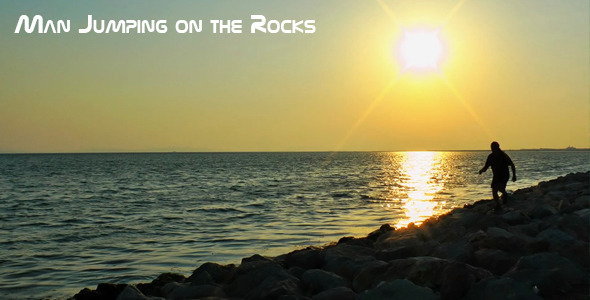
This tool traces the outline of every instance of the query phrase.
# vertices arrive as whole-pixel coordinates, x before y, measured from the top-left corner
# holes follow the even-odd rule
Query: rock
[[[493,275],[488,271],[465,264],[443,259],[432,257],[414,257],[412,258],[395,260],[390,262],[386,265],[376,265],[372,267],[363,269],[357,276],[353,282],[353,287],[355,291],[360,292],[374,288],[376,284],[382,281],[390,281],[398,279],[407,279],[418,285],[440,290],[447,294],[457,295],[468,290],[470,284]]]
[[[355,291],[360,292],[372,288],[381,281],[382,275],[386,272],[389,267],[388,263],[381,261],[376,261],[363,267],[358,273],[355,277],[352,282],[352,286]]]
[[[377,252],[376,254],[376,258],[383,261],[391,261],[391,260],[407,258],[412,257],[417,255],[417,251],[416,251],[415,247],[404,246],[400,246],[400,247],[384,249]]]
[[[246,299],[276,299],[280,298],[284,296],[302,296],[299,287],[299,281],[295,279],[288,279],[279,281],[275,281],[272,278],[264,281],[260,286],[260,291],[255,290],[246,295]]]
[[[319,292],[334,288],[341,287],[349,287],[350,283],[342,277],[332,273],[319,269],[311,269],[303,273],[301,278],[301,282],[307,293],[313,295]]]
[[[492,274],[497,275],[501,275],[505,273],[511,269],[515,265],[519,258],[502,250],[496,249],[480,249],[474,253],[474,260],[473,265],[479,267],[489,270]]]
[[[527,223],[531,220],[519,210],[513,210],[515,211],[510,211],[502,215],[501,218],[504,221],[508,224],[513,225],[523,224]]]
[[[471,285],[483,279],[492,276],[487,270],[481,269],[462,263],[451,261],[444,269],[441,275],[440,292],[441,297],[443,300],[450,299],[458,299],[463,297],[468,291]]]
[[[324,258],[324,263],[322,269],[336,274],[350,281],[363,266],[368,263],[376,260],[375,256],[375,250],[371,248],[345,244],[340,244],[335,246],[326,248],[323,252]]]
[[[193,272],[191,276],[187,280],[190,282],[197,284],[202,284],[209,283],[207,278],[212,278],[214,282],[219,284],[226,283],[230,278],[236,270],[236,266],[232,264],[224,266],[219,264],[213,263],[208,262],[203,264]]]
[[[298,267],[292,267],[287,270],[287,271],[289,274],[299,279],[301,279],[302,274],[306,271],[305,269]]]
[[[519,260],[513,270],[504,275],[519,281],[524,282],[531,286],[537,286],[539,290],[539,294],[545,297],[558,297],[570,291],[573,285],[588,285],[588,275],[582,268],[571,261],[555,253],[540,253],[523,257]]]
[[[584,209],[583,209],[573,212],[577,215],[585,220],[586,220],[590,219],[590,209],[588,208]]]
[[[536,219],[540,219],[553,215],[557,213],[557,210],[553,207],[547,204],[539,204],[529,211],[528,216],[531,218]]]
[[[454,242],[450,242],[439,245],[433,253],[432,256],[445,259],[449,259],[454,260],[460,262],[467,262],[471,260],[472,254],[472,248],[471,243],[465,240],[459,240]]]
[[[129,285],[126,284],[99,283],[96,290],[91,290],[87,288],[82,290],[73,297],[76,300],[85,300],[112,299],[116,299],[119,294]]]
[[[589,208],[590,206],[590,195],[582,195],[584,196],[577,197],[573,202],[574,205],[581,208]]]
[[[305,269],[310,269],[319,268],[323,263],[323,257],[321,249],[314,247],[309,247],[304,249],[291,252],[285,256],[285,263],[288,268],[293,267],[299,267]]]
[[[127,285],[121,292],[117,297],[116,300],[160,300],[164,298],[156,297],[147,297],[140,292],[135,286],[131,285]],[[107,298],[102,298],[105,299],[109,299]]]
[[[375,243],[375,248],[380,249],[395,248],[404,246],[409,247],[416,247],[422,244],[423,241],[417,233],[417,229],[402,229],[388,232],[381,234]]]
[[[488,236],[494,238],[500,238],[509,239],[513,237],[514,235],[504,229],[496,227],[488,227],[487,232]]]
[[[530,223],[512,226],[512,230],[516,233],[520,233],[526,235],[530,237],[536,237],[539,232],[539,224],[534,222]]]
[[[396,230],[388,224],[383,224],[379,229],[372,232],[367,235],[367,239],[373,241],[373,242],[377,240],[378,238],[384,234]]]
[[[578,264],[586,269],[590,267],[590,254],[589,256],[590,250],[589,243],[587,242],[577,241],[571,245],[570,245],[559,250],[559,254]]]
[[[473,285],[463,299],[466,300],[478,300],[482,299],[491,300],[529,300],[543,299],[537,295],[536,295],[532,287],[522,282],[515,281],[514,279],[502,277],[502,278],[495,277],[482,280],[482,281]]]
[[[242,297],[249,299],[262,299],[263,293],[267,293],[272,289],[276,294],[292,284],[282,282],[286,280],[293,280],[293,285],[297,286],[299,281],[298,279],[290,274],[278,264],[272,261],[262,260],[254,260],[243,263],[237,268],[231,281],[225,288],[227,294],[231,296]],[[278,298],[279,295],[273,295]]]
[[[574,213],[565,215],[563,219],[559,222],[558,227],[561,230],[569,234],[576,239],[588,242],[590,238],[590,222],[588,222],[588,219],[585,220]]]
[[[337,288],[332,288],[324,291],[312,297],[312,300],[355,300],[357,296],[357,294],[349,288],[347,287],[335,287]]]
[[[163,293],[166,299],[176,300],[189,299],[193,299],[209,297],[225,297],[225,294],[222,289],[216,286],[210,285],[181,284],[172,282],[163,287]]]
[[[422,287],[416,285],[410,281],[405,279],[398,279],[390,282],[386,282],[384,281],[380,283],[374,288],[363,292],[358,295],[357,299],[360,300],[389,299],[422,300],[437,299],[434,293],[430,288]]]
[[[559,248],[565,245],[572,244],[575,240],[572,236],[558,229],[554,228],[544,230],[537,235],[537,238],[548,241],[549,242]]]
[[[155,279],[150,283],[138,283],[135,287],[145,295],[156,296],[160,296],[160,297],[164,296],[161,291],[163,287],[167,284],[172,282],[177,283],[181,283],[185,282],[187,278],[184,275],[172,273],[162,273]]]

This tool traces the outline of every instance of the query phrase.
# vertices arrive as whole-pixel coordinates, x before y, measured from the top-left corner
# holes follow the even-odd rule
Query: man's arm
[[[479,169],[479,174],[481,174],[487,170],[490,166],[491,164],[490,160],[490,156],[489,155],[484,166],[480,171]]]
[[[516,171],[515,166],[513,162],[510,157],[506,154],[506,157],[508,161],[509,166],[511,167],[512,173],[512,180],[513,182],[516,181]]]

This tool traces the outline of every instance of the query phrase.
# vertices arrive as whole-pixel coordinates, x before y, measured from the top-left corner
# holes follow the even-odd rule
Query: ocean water
[[[100,282],[149,282],[162,272],[177,272],[188,275],[203,262],[238,263],[241,258],[257,253],[272,256],[310,245],[321,245],[345,236],[364,236],[386,222],[400,228],[411,222],[418,224],[426,218],[481,199],[490,199],[491,170],[481,175],[477,174],[489,152],[345,152],[341,153],[164,153],[142,154],[46,154],[0,155],[0,298],[67,298],[86,286],[93,288]],[[525,187],[569,173],[590,170],[589,151],[506,151],[517,165],[518,182],[509,182],[509,191]]]

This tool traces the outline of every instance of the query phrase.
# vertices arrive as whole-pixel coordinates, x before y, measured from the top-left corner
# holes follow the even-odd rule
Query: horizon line
[[[200,153],[204,154],[225,153],[359,153],[363,152],[365,153],[378,152],[382,153],[391,152],[480,152],[491,151],[488,149],[466,149],[456,150],[443,149],[435,150],[431,149],[429,150],[341,150],[337,151],[327,150],[266,150],[226,151],[215,151],[205,150],[201,151],[197,150],[193,151],[176,151],[172,150],[168,151],[100,151],[61,152],[0,152],[0,155],[47,155],[70,154],[183,154]],[[501,149],[504,151],[588,151],[590,148],[585,148],[568,147],[564,148],[531,148],[509,149]]]

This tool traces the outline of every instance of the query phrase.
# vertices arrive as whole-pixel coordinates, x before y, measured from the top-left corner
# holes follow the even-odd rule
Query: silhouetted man
[[[494,200],[496,204],[495,210],[500,210],[501,206],[499,200],[498,191],[502,192],[502,197],[505,204],[507,200],[506,186],[509,178],[509,165],[512,169],[512,181],[516,181],[516,174],[515,165],[507,154],[500,149],[499,143],[494,141],[491,144],[492,153],[488,156],[484,167],[479,172],[480,175],[491,166],[493,173],[493,179],[491,185]]]

